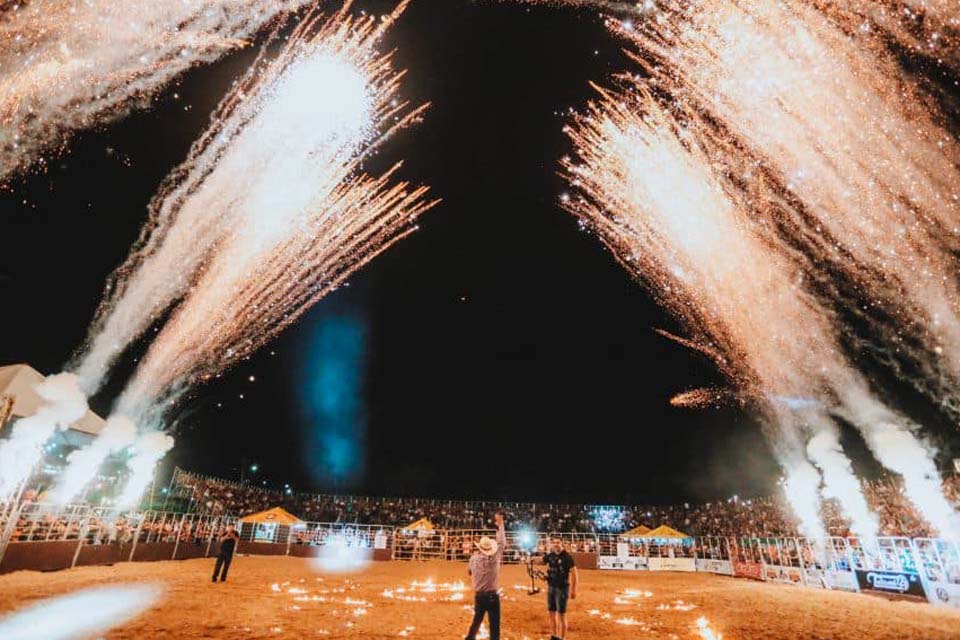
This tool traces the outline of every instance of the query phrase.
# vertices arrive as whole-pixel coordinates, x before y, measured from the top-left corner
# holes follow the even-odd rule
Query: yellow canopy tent
[[[638,538],[645,537],[647,533],[651,531],[650,528],[643,525],[640,525],[618,536],[622,539],[634,539]]]
[[[641,537],[647,538],[662,539],[688,539],[692,537],[687,534],[683,533],[665,525],[662,525],[649,531]]]
[[[241,518],[241,523],[250,524],[277,524],[290,526],[303,523],[304,522],[281,507],[276,507],[260,512],[251,514]]]
[[[433,524],[428,518],[424,517],[412,523],[404,528],[405,531],[432,531],[436,528]]]

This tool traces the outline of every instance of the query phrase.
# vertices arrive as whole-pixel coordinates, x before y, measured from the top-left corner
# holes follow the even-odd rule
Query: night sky
[[[402,177],[428,184],[443,203],[424,217],[420,231],[391,249],[314,308],[280,338],[218,381],[195,390],[171,417],[180,435],[166,463],[236,479],[241,466],[259,463],[258,479],[300,490],[338,490],[377,494],[592,502],[703,500],[771,492],[780,474],[754,420],[736,409],[685,410],[669,407],[668,398],[684,389],[722,382],[710,362],[655,333],[654,328],[678,329],[598,242],[556,204],[565,186],[556,174],[558,159],[571,149],[562,131],[569,108],[583,105],[593,94],[588,84],[631,66],[596,19],[584,13],[455,0],[416,0],[388,38],[400,66],[409,70],[402,93],[415,103],[433,102],[424,123],[394,138],[366,169],[374,173],[403,158]],[[153,107],[97,131],[81,133],[47,175],[24,178],[0,197],[4,220],[0,258],[0,363],[28,362],[46,374],[59,371],[85,334],[108,273],[120,263],[143,223],[148,202],[165,174],[182,160],[216,103],[255,53],[251,49],[192,72],[157,98]],[[105,414],[144,343],[133,349],[93,408]],[[363,0],[356,7],[379,12],[391,3]]]

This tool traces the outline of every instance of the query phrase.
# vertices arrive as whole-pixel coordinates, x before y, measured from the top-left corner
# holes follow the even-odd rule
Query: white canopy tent
[[[44,376],[35,369],[26,364],[17,364],[0,367],[0,398],[5,396],[13,398],[12,420],[28,417],[36,413],[44,401],[36,392],[36,386],[44,380]],[[101,431],[105,423],[104,419],[88,409],[85,415],[70,426],[70,431],[89,436],[95,436]]]

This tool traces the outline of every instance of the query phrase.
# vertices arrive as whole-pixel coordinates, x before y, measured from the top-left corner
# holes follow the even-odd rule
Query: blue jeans
[[[557,612],[561,614],[565,614],[567,610],[567,604],[569,597],[569,586],[559,587],[550,585],[548,588],[547,596],[548,612]]]
[[[475,594],[475,611],[473,620],[465,640],[474,640],[482,622],[484,615],[488,613],[489,623],[490,640],[500,640],[500,602],[499,595],[495,592],[480,592]]]

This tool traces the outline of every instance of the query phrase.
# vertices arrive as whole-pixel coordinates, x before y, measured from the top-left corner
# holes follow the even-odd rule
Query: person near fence
[[[214,583],[218,581],[218,575],[220,582],[225,582],[227,578],[227,574],[239,539],[239,535],[236,531],[234,525],[227,525],[225,533],[220,539],[220,549],[216,561],[212,579]]]
[[[499,579],[500,567],[506,542],[504,519],[502,513],[496,513],[494,518],[497,529],[496,540],[483,536],[475,546],[475,551],[469,560],[468,572],[471,578],[475,594],[474,616],[465,640],[475,640],[485,614],[488,618],[490,640],[500,640],[500,612]]]
[[[567,610],[568,600],[576,598],[578,582],[578,575],[574,559],[570,553],[564,548],[562,540],[558,537],[553,537],[551,541],[550,551],[543,556],[542,561],[547,567],[547,606],[552,628],[551,640],[563,640],[566,636],[568,626],[567,619]]]

